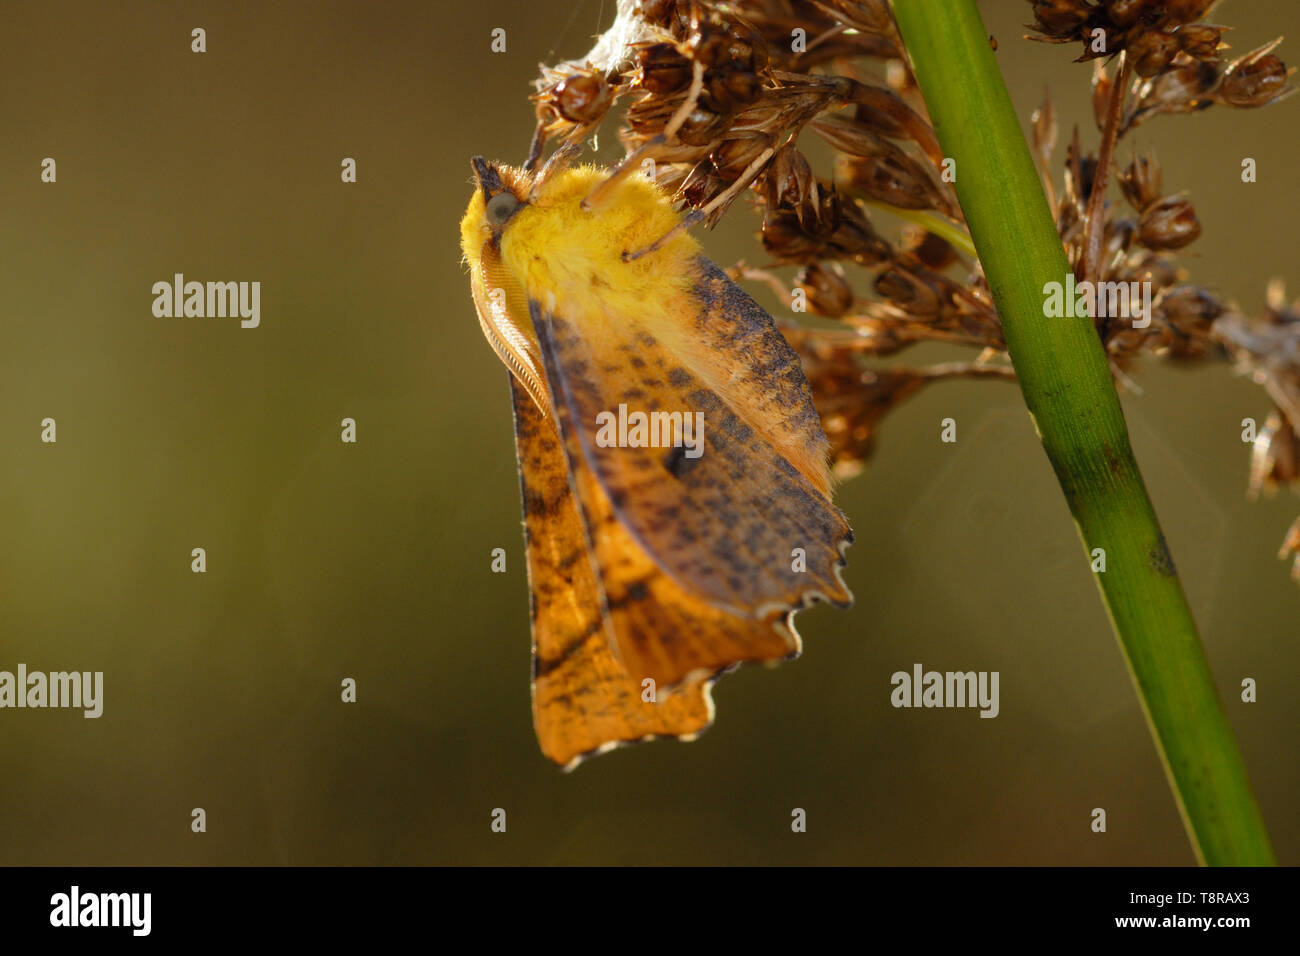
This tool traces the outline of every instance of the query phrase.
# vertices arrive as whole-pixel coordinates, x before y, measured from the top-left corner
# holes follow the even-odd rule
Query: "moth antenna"
[[[633,261],[660,248],[677,235],[702,221],[714,210],[729,202],[745,188],[751,184],[768,161],[776,152],[775,147],[769,147],[762,152],[745,170],[740,177],[703,207],[692,211],[681,219],[674,227],[653,243],[636,251],[623,253],[623,261]]]
[[[552,176],[557,174],[570,166],[581,155],[582,149],[581,141],[570,140],[561,145],[549,158],[534,178],[533,186],[527,201],[531,202],[538,188]]]

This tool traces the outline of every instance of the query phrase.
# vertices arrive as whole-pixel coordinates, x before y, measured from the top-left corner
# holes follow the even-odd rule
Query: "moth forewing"
[[[845,517],[748,420],[752,410],[734,407],[718,391],[726,380],[749,372],[741,362],[709,370],[694,367],[614,305],[605,313],[599,335],[582,334],[594,317],[552,315],[530,298],[530,313],[538,338],[545,373],[562,427],[577,437],[570,456],[571,468],[590,467],[611,504],[614,516],[644,551],[685,590],[732,614],[749,618],[767,618],[775,611],[803,608],[814,596],[847,605],[852,599],[839,577],[843,543],[852,537]],[[592,425],[600,411],[653,400],[661,408],[704,413],[704,455],[680,468],[669,450],[650,447],[599,447]],[[788,556],[798,546],[808,555],[806,570],[795,571]]]
[[[658,686],[648,695],[642,681],[632,676],[615,655],[604,591],[591,556],[589,540],[574,499],[572,478],[556,432],[516,379],[512,378],[516,447],[523,507],[533,642],[532,700],[535,729],[544,754],[569,770],[585,756],[605,751],[612,746],[662,736],[691,739],[711,724],[713,713],[708,678],[689,681],[676,690]]]

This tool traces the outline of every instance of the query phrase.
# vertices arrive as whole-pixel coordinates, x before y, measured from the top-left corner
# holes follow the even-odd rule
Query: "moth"
[[[666,194],[642,175],[612,178],[597,167],[574,164],[576,150],[561,149],[537,172],[473,159],[474,192],[459,228],[483,335],[509,371],[531,600],[533,716],[542,753],[568,770],[588,756],[633,741],[665,736],[692,740],[713,721],[711,687],[717,677],[742,662],[788,660],[801,651],[792,616],[817,599],[848,608],[853,599],[842,578],[851,527],[832,502],[825,436],[801,364],[770,316],[704,255]],[[699,422],[693,454],[677,421]]]

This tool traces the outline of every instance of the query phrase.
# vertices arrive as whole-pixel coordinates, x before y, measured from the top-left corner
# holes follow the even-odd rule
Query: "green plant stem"
[[[1274,862],[1268,836],[1170,555],[1135,460],[1107,359],[1090,318],[1047,318],[1044,314],[1045,284],[1064,282],[1070,269],[1028,149],[974,0],[893,0],[896,18],[944,153],[956,161],[956,190],[1003,325],[1008,348],[1028,407],[1089,554],[1104,548],[1106,568],[1097,581],[1198,858],[1211,865],[1262,865]]]

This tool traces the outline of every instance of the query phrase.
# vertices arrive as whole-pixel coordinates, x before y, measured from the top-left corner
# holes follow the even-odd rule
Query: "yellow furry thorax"
[[[609,174],[599,167],[584,165],[558,172],[535,188],[524,206],[505,224],[500,241],[501,267],[524,288],[552,299],[541,303],[552,309],[563,303],[581,307],[597,296],[616,305],[644,309],[689,289],[690,262],[701,250],[695,239],[683,232],[655,252],[628,263],[622,254],[646,248],[672,230],[680,218],[665,193],[641,175],[632,175],[613,185],[592,210],[582,210],[581,203]],[[485,221],[483,196],[476,190],[461,226],[463,250],[472,268],[476,268],[481,251],[491,232]],[[508,170],[522,185],[528,182],[526,175]]]

